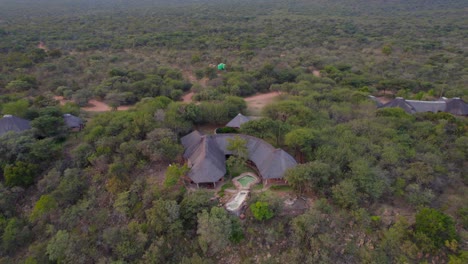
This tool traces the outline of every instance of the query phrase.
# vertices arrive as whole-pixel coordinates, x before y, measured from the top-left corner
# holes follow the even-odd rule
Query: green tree
[[[49,256],[49,260],[54,261],[58,263],[64,262],[66,258],[67,254],[67,250],[69,246],[70,241],[70,237],[69,233],[65,230],[59,230],[49,242],[47,246],[47,255]]]
[[[239,136],[235,136],[232,138],[227,138],[228,144],[226,148],[234,155],[244,160],[248,158],[247,140],[242,138]]]
[[[38,201],[36,203],[30,215],[30,220],[33,221],[41,217],[45,214],[57,208],[58,205],[54,197],[50,195],[42,195]]]
[[[65,205],[72,204],[79,200],[85,190],[86,182],[81,176],[80,170],[75,168],[71,169],[69,168],[64,171],[64,174],[60,181],[59,185],[57,187],[52,193],[54,197],[61,205]]]
[[[2,234],[1,239],[2,239],[1,248],[3,252],[11,253],[12,252],[19,248],[27,242],[29,237],[29,231],[24,223],[20,219],[14,218],[10,218],[7,222]]]
[[[244,134],[246,134],[263,139],[268,141],[270,139],[275,139],[275,133],[274,129],[275,125],[275,121],[269,118],[261,118],[263,119],[256,120],[252,120],[241,125],[240,132]]]
[[[10,187],[17,186],[22,186],[26,187],[34,183],[34,177],[37,173],[37,166],[33,164],[19,161],[12,165],[6,165],[4,171],[5,185]]]
[[[201,248],[204,253],[209,256],[221,251],[229,245],[229,239],[231,235],[231,221],[228,216],[226,211],[224,208],[216,207],[212,207],[210,212],[203,210],[198,216],[198,227],[197,231],[198,237],[198,241]]]
[[[296,153],[298,153],[302,162],[305,160],[304,155],[308,159],[312,159],[312,152],[316,144],[316,133],[313,129],[299,128],[291,131],[285,135],[285,144],[290,147],[294,149]]]
[[[411,241],[412,233],[410,226],[404,217],[402,217],[397,219],[396,223],[387,230],[383,230],[382,239],[376,251],[383,252],[387,256],[389,262],[397,262],[403,260],[409,262],[407,255],[411,259],[417,256],[412,254],[419,251],[418,247]]]
[[[360,196],[356,187],[354,183],[351,179],[345,179],[338,184],[332,187],[332,190],[333,198],[336,203],[344,208],[356,208],[360,200]]]
[[[149,160],[156,162],[165,161],[173,161],[177,156],[181,154],[183,150],[181,145],[177,141],[177,135],[169,129],[165,128],[157,128],[147,134],[146,140],[141,141],[138,145],[138,149],[140,150],[142,154],[149,158]]]
[[[392,52],[393,51],[392,46],[387,44],[386,46],[385,44],[382,48],[382,53],[387,56],[389,56]]]
[[[29,101],[26,99],[21,99],[19,100],[14,102],[10,102],[3,105],[2,109],[2,113],[4,114],[8,114],[17,116],[25,118],[29,105]]]
[[[181,222],[179,217],[180,207],[176,201],[159,199],[153,202],[153,206],[149,209],[145,211],[148,227],[153,231],[151,232],[157,235],[166,234],[172,234],[177,236],[181,228]]]
[[[213,197],[213,193],[209,191],[203,190],[198,190],[193,192],[187,192],[184,197],[180,204],[180,215],[184,223],[184,228],[189,229],[195,229],[197,222],[197,215],[203,210],[210,210],[210,208],[216,205],[216,201],[212,199]]]
[[[189,170],[189,169],[186,164],[182,165],[172,164],[167,168],[166,175],[166,177],[164,181],[164,186],[167,188],[174,187],[172,186],[176,185],[179,180],[181,176],[185,175]]]
[[[32,88],[30,83],[20,80],[14,80],[10,82],[9,82],[6,87],[7,90],[13,92],[23,92],[28,90]]]
[[[249,207],[252,213],[255,218],[256,219],[260,221],[267,220],[273,217],[274,215],[274,213],[272,209],[271,211],[269,204],[266,202],[257,201],[257,202],[250,205],[250,207]]]
[[[301,193],[305,191],[313,191],[317,193],[325,194],[336,180],[334,175],[338,174],[338,170],[329,164],[318,161],[315,161],[304,164],[300,164],[294,167],[287,171],[285,177],[290,185],[295,189]]]
[[[45,115],[39,117],[35,119],[31,122],[31,126],[35,129],[35,133],[36,133],[38,137],[60,137],[64,136],[67,130],[67,129],[64,122],[63,117]]]
[[[349,164],[351,171],[352,178],[359,192],[364,195],[372,201],[375,201],[380,198],[386,189],[386,184],[381,174],[382,174],[377,168],[371,167],[367,161],[363,159],[358,159]]]
[[[415,229],[416,234],[420,234],[426,236],[432,244],[428,247],[435,249],[439,249],[443,246],[446,241],[458,240],[458,238],[455,227],[455,223],[451,217],[435,209],[429,208],[424,208],[416,214],[416,218]]]

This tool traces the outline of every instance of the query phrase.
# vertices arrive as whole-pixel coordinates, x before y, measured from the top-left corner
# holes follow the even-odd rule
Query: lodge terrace
[[[227,148],[229,139],[237,136],[247,141],[248,159],[251,166],[263,180],[265,184],[278,181],[283,182],[283,178],[285,171],[289,168],[294,167],[297,163],[293,157],[280,148],[276,149],[271,145],[261,139],[246,135],[238,134],[228,134],[202,135],[199,131],[194,131],[189,134],[181,138],[181,142],[185,149],[183,157],[187,162],[190,170],[186,176],[200,188],[200,184],[213,184],[214,187],[218,182],[222,182],[223,178],[226,173],[226,155],[233,155]]]

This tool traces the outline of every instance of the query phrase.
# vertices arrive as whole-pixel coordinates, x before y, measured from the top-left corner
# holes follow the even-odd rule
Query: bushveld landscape
[[[135,0],[0,0],[0,113],[8,118],[18,117],[32,127],[20,132],[2,132],[11,129],[0,122],[0,263],[406,263],[468,263],[468,116],[426,112],[410,114],[399,108],[378,108],[376,102],[386,103],[397,97],[430,101],[457,97],[468,102],[468,5],[467,1],[405,0],[386,1],[382,0]],[[217,128],[222,128],[241,112],[252,120],[231,131],[255,137],[290,154],[298,164],[287,170],[281,182],[260,182],[252,186],[241,217],[231,214],[222,206],[233,197],[236,187],[232,179],[245,172],[256,173],[240,140],[229,142],[233,155],[226,160],[226,175],[219,183],[195,188],[186,175],[190,169],[180,139],[195,130],[210,134]],[[83,120],[84,128],[69,130],[63,114],[71,114]],[[225,70],[217,70],[221,62],[226,65]]]

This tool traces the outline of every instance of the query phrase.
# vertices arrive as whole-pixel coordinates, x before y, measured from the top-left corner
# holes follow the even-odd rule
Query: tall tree
[[[199,244],[203,252],[208,256],[210,256],[222,250],[228,246],[232,228],[231,225],[231,221],[228,216],[226,211],[224,208],[216,207],[212,207],[210,212],[203,210],[198,216],[198,229],[197,231]]]

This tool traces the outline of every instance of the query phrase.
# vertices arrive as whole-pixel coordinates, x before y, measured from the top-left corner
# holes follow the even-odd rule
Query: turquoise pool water
[[[248,175],[247,175],[245,176],[244,176],[238,179],[238,182],[244,187],[248,187],[250,183],[254,182],[255,180],[256,182],[256,178],[252,176]]]

